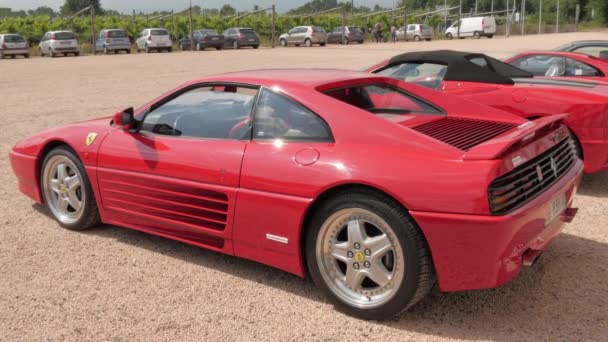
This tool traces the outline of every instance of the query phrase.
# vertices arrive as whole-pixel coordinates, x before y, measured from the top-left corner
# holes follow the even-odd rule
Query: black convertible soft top
[[[524,78],[533,77],[533,74],[483,54],[448,50],[435,50],[431,51],[408,52],[391,58],[387,67],[407,63],[429,63],[446,65],[447,69],[443,80],[453,81],[474,82],[502,84],[514,84],[513,78]],[[485,66],[480,66],[484,64],[480,59],[485,60]]]

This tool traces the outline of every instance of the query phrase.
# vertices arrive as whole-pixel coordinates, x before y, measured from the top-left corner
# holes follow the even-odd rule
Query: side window
[[[477,65],[483,68],[487,68],[489,69],[486,59],[482,57],[475,57],[471,58],[468,58],[468,60],[472,63]]]
[[[155,107],[145,116],[141,126],[141,131],[162,135],[216,139],[240,139],[249,132],[249,120],[258,90],[257,88],[251,88],[232,85],[209,85],[187,91]]]
[[[104,31],[100,31],[99,36],[98,38],[101,39],[105,38],[105,33]]]
[[[573,52],[581,53],[594,56],[596,57],[600,57],[600,52],[608,50],[608,46],[584,46],[586,47],[582,47],[574,49]]]
[[[276,139],[293,140],[316,141],[331,141],[332,137],[329,129],[326,123],[318,116],[300,104],[285,96],[264,88],[259,97],[256,108],[253,125],[253,139],[259,140]]]
[[[415,26],[413,25],[408,25],[408,26],[407,30],[410,31],[414,30],[415,28]]]
[[[566,66],[564,76],[602,76],[602,73],[597,69],[592,66],[582,62],[570,58],[566,58]]]

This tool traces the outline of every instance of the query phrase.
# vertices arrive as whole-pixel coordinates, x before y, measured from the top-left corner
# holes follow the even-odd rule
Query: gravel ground
[[[519,278],[499,289],[443,294],[436,290],[419,305],[395,320],[386,322],[363,321],[338,313],[320,296],[311,282],[262,265],[118,227],[105,226],[85,232],[73,232],[61,228],[30,200],[18,193],[7,155],[10,148],[19,139],[47,127],[112,114],[118,109],[141,104],[183,82],[198,76],[234,70],[277,67],[336,67],[360,69],[403,51],[446,48],[485,52],[496,57],[505,57],[520,51],[553,47],[572,40],[608,38],[608,32],[601,32],[471,40],[305,48],[286,48],[232,51],[187,52],[183,53],[0,61],[0,116],[4,128],[0,134],[0,340],[12,341],[105,340],[123,341],[140,340],[331,340],[490,340],[499,341],[532,340],[563,341],[606,340],[608,333],[608,172],[586,176],[575,204],[580,208],[579,215],[533,268],[525,269]]]

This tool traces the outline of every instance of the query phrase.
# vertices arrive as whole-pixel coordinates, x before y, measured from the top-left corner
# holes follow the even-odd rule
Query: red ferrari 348
[[[267,264],[301,276],[309,275],[337,307],[360,318],[377,319],[387,318],[417,303],[437,281],[442,292],[496,287],[514,278],[525,264],[531,264],[577,213],[571,204],[582,174],[582,165],[562,116],[545,117],[532,122],[496,109],[386,77],[355,72],[330,70],[265,70],[208,77],[185,84],[135,111],[128,109],[109,117],[46,130],[17,143],[9,154],[21,191],[46,207],[64,228],[80,230],[104,223],[127,227]]]
[[[586,172],[591,173],[608,170],[608,84],[604,82],[595,82],[563,78],[536,78],[533,74],[483,54],[445,50],[412,52],[399,55],[371,67],[367,71],[382,75],[389,76],[454,95],[510,112],[531,120],[559,114],[567,114],[566,124],[571,131],[580,154],[583,158]],[[479,113],[480,118],[484,117],[485,113]]]

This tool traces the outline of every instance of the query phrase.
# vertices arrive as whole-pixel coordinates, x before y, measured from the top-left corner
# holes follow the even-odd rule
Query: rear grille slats
[[[516,209],[537,196],[556,182],[574,166],[577,156],[576,149],[571,139],[567,138],[553,147],[504,175],[498,178],[491,183],[488,190],[490,210],[493,215],[504,215]]]
[[[510,123],[504,123],[480,120],[459,118],[446,117],[441,119],[430,122],[412,128],[421,133],[429,136],[460,149],[466,151],[501,134],[514,128],[517,125]]]

